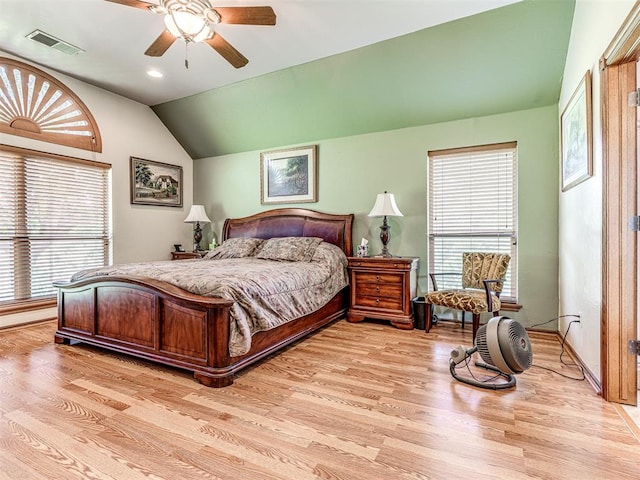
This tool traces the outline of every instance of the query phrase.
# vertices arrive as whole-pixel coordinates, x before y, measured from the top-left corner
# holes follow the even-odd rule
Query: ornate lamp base
[[[200,226],[199,222],[196,222],[194,230],[194,246],[193,250],[196,251],[200,251],[200,242],[202,239],[202,230]]]
[[[380,228],[381,232],[380,237],[383,247],[380,256],[385,257],[393,257],[388,250],[387,245],[390,239],[390,227],[387,221],[387,217],[385,214],[382,225]]]

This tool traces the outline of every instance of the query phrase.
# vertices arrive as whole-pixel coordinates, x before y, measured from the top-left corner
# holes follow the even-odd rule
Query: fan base
[[[504,383],[486,383],[478,381],[474,379],[459,376],[456,371],[456,364],[454,361],[450,361],[450,372],[454,379],[459,381],[479,388],[495,390],[509,389],[515,387],[516,383],[516,379],[514,375],[503,372],[494,366],[479,362],[475,362],[475,366],[489,370],[496,373],[507,381]]]

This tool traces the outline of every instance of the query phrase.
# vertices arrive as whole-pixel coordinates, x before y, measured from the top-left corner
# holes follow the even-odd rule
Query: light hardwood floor
[[[481,390],[454,381],[448,370],[449,350],[460,344],[470,346],[470,330],[442,322],[429,332],[398,330],[388,325],[369,322],[354,324],[340,321],[239,375],[232,386],[216,390],[201,386],[187,373],[86,347],[53,344],[54,322],[0,332],[0,479],[245,479],[342,479],[346,480],[419,479],[639,479],[640,444],[612,405],[599,398],[587,383],[570,381],[535,367],[518,376],[517,388],[505,392]],[[555,337],[533,333],[534,363],[558,369],[559,345]]]

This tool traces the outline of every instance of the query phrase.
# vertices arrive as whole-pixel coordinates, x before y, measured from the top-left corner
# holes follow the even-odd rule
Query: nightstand
[[[202,251],[182,252],[172,251],[171,254],[172,260],[180,260],[200,258],[204,257],[208,251]]]
[[[413,329],[413,320],[411,308],[411,300],[416,296],[417,280],[417,271],[419,258],[413,257],[348,257],[348,267],[350,279],[350,303],[347,320],[351,322],[359,322],[367,318],[372,318],[388,320],[395,326],[402,329]]]

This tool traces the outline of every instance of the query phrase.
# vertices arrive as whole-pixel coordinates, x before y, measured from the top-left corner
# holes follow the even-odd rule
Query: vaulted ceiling
[[[218,31],[250,60],[247,66],[236,70],[204,43],[189,46],[177,41],[160,59],[142,54],[163,28],[162,17],[147,11],[100,0],[0,0],[0,50],[150,105],[193,158],[198,158],[478,116],[557,103],[575,0],[280,0],[276,1],[228,0],[223,5],[272,5],[277,16],[277,26],[220,25]],[[67,55],[26,38],[36,28],[86,50],[79,55]],[[146,71],[153,68],[165,74],[160,80],[147,77]],[[186,55],[189,59],[189,69],[183,68]]]
[[[283,146],[327,139],[444,122],[553,105],[558,102],[572,22],[574,4],[573,0],[527,0],[443,24],[308,63],[156,106],[154,110],[194,159]]]
[[[235,69],[205,43],[187,46],[178,40],[160,57],[145,56],[144,52],[165,27],[163,17],[148,10],[102,0],[0,0],[0,49],[45,66],[60,71],[149,105],[154,105],[223,86],[367,45],[518,1],[512,0],[207,0],[214,6],[248,6],[271,5],[276,15],[276,26],[217,25],[215,30],[248,58],[249,62],[244,68]],[[27,35],[37,29],[85,50],[78,55],[67,55],[29,39]],[[145,73],[152,68],[164,74],[162,79],[150,79]],[[161,0],[127,0],[133,4],[159,4]],[[189,58],[189,69],[185,68],[185,57]]]

